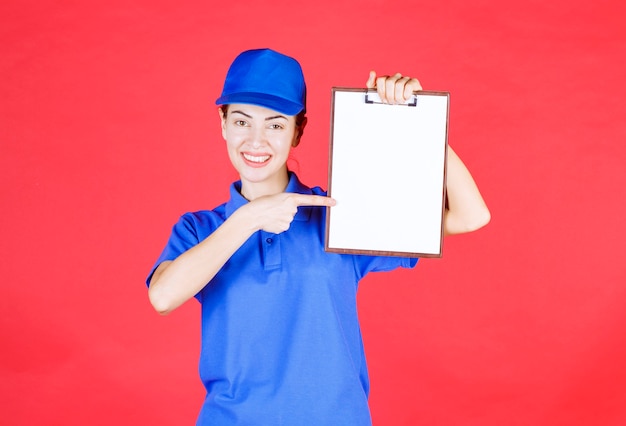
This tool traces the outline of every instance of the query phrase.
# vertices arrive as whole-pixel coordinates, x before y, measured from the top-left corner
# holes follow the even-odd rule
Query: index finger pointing
[[[326,196],[315,195],[299,194],[293,194],[295,201],[298,206],[333,206],[336,204],[336,200],[330,197]]]

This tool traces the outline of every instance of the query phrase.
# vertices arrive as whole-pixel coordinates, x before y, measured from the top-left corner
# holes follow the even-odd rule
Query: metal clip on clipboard
[[[372,104],[383,104],[380,97],[376,91],[370,91],[365,94],[365,103]],[[404,106],[417,107],[417,95],[413,94],[409,100],[404,103],[400,104],[395,104],[397,105]]]

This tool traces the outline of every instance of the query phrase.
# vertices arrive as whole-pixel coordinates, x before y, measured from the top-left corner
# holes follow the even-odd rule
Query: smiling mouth
[[[269,155],[253,156],[255,155],[244,153],[242,154],[244,158],[245,159],[251,162],[260,164],[265,162],[269,160],[271,156]]]

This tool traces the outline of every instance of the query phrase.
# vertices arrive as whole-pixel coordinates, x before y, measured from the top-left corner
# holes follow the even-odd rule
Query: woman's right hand
[[[337,203],[334,199],[326,196],[313,195],[283,192],[281,193],[260,197],[248,203],[240,208],[242,214],[246,214],[249,222],[255,231],[260,230],[276,234],[284,232],[288,230],[297,212],[298,206],[333,206]]]

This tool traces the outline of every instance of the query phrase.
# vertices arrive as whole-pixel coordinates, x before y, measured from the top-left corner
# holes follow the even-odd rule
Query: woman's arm
[[[148,293],[150,301],[156,311],[163,315],[167,315],[196,294],[212,279],[231,256],[254,232],[253,226],[246,218],[244,206],[233,213],[233,214],[207,238],[180,255],[175,260],[162,262],[154,272],[149,285]]]
[[[275,234],[283,232],[289,228],[298,207],[303,205],[316,206],[331,206],[336,203],[332,198],[321,196],[290,193],[281,193],[273,195],[261,197],[239,208],[207,238],[185,252],[172,261],[165,261],[158,266],[151,279],[148,292],[150,301],[156,311],[163,315],[167,315],[199,292],[218,272],[227,261],[253,233],[261,229]]]
[[[449,235],[470,232],[478,229],[486,225],[490,220],[490,213],[482,197],[476,184],[469,171],[455,152],[448,145],[447,166],[447,183],[446,187],[447,199],[447,207],[444,217],[444,234]]]

